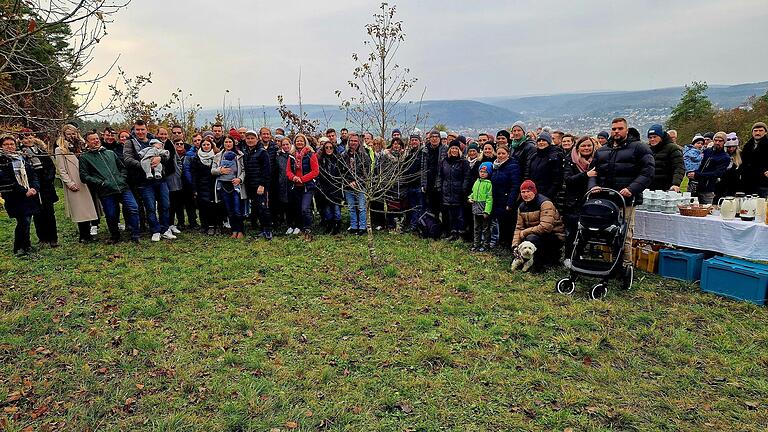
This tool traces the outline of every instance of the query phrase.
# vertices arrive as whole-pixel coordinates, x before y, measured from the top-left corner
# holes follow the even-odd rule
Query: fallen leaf
[[[136,398],[130,397],[126,399],[124,403],[124,407],[125,411],[131,413],[135,412],[136,408],[136,402],[137,402]]]
[[[362,407],[359,406],[359,405],[352,407],[352,412],[355,414],[360,414],[362,411]]]
[[[564,429],[563,432],[574,432],[574,429],[570,427],[568,427]]]
[[[298,423],[294,421],[287,421],[285,424],[285,426],[289,429],[297,429],[298,427]]]
[[[307,410],[305,413],[306,418],[307,417],[311,417],[313,416],[313,412],[311,410]]]
[[[413,409],[412,405],[406,402],[402,402],[397,405],[397,407],[401,409],[402,412],[408,414],[413,412]]]
[[[591,366],[592,364],[592,358],[589,356],[585,356],[583,359],[583,364],[586,366]]]
[[[98,368],[95,372],[95,373],[100,374],[106,374],[108,370],[108,368],[104,367],[100,368]]]
[[[35,419],[43,415],[49,411],[49,409],[47,405],[43,405],[33,410],[30,414],[31,419]]]
[[[135,383],[135,387],[139,390],[142,390],[146,387],[144,386],[146,385],[137,383],[136,385]]]
[[[17,412],[18,412],[19,408],[15,406],[8,406],[10,407],[5,407],[3,408],[3,412],[9,414],[13,414]]]
[[[759,404],[756,402],[750,401],[746,401],[745,404],[749,409],[754,410],[758,408]]]

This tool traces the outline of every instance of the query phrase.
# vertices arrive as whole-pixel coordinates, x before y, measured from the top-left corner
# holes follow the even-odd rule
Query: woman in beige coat
[[[62,132],[56,143],[55,155],[57,168],[64,187],[64,197],[66,213],[72,220],[78,224],[79,242],[90,242],[97,233],[98,221],[98,214],[89,187],[81,181],[79,171],[79,156],[84,147],[84,142],[77,128],[69,123],[62,128]]]

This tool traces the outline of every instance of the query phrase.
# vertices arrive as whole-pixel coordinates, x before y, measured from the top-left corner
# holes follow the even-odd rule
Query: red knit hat
[[[240,134],[236,129],[232,128],[229,131],[229,136],[235,140],[236,141],[240,141],[242,138]]]
[[[528,179],[530,180],[526,180],[521,184],[520,189],[520,191],[530,191],[534,193],[535,194],[537,193],[537,189],[535,184],[532,180]]]

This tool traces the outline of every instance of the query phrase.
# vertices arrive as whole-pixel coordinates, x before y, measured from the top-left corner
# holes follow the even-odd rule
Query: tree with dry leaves
[[[406,100],[418,79],[410,75],[410,69],[399,65],[396,61],[398,51],[405,39],[402,21],[396,19],[396,6],[383,2],[379,6],[380,12],[373,14],[373,22],[364,25],[368,38],[362,43],[371,50],[365,57],[355,52],[351,55],[356,65],[353,71],[353,78],[347,82],[352,95],[347,98],[340,89],[335,92],[341,100],[341,109],[347,113],[351,122],[359,127],[360,131],[370,131],[381,137],[387,137],[390,130],[399,124],[403,130],[412,130],[424,117],[421,111],[420,101],[414,115],[408,114],[408,106],[413,103]],[[422,92],[421,101],[425,92]]]
[[[27,0],[0,0],[0,91],[0,125],[22,125],[40,132],[56,133],[61,124],[73,118],[87,115],[86,108],[95,96],[99,83],[106,73],[93,75],[88,69],[95,46],[107,35],[107,27],[117,12],[127,6],[130,0],[49,0],[45,1]]]

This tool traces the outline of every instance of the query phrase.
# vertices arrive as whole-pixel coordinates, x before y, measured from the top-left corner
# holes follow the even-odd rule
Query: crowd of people
[[[676,133],[654,124],[643,137],[622,118],[615,118],[610,129],[593,136],[578,136],[544,127],[529,131],[521,121],[495,134],[480,133],[475,140],[455,133],[432,130],[424,136],[417,128],[406,137],[396,128],[388,138],[329,128],[323,135],[286,134],[284,130],[233,128],[226,132],[220,123],[187,139],[181,126],[159,127],[150,134],[147,124],[137,119],[129,130],[106,129],[81,134],[76,124],[65,124],[56,140],[47,144],[29,130],[0,137],[0,190],[8,216],[16,220],[13,252],[22,256],[32,250],[30,236],[32,221],[41,246],[58,247],[58,233],[54,205],[59,199],[54,178],[61,178],[66,215],[78,227],[79,241],[88,243],[96,240],[101,217],[105,218],[110,243],[120,242],[122,230],[136,243],[145,232],[152,241],[173,240],[183,231],[243,238],[247,230],[268,241],[278,232],[312,239],[313,233],[361,235],[369,230],[418,231],[426,218],[434,220],[446,241],[466,240],[476,252],[511,250],[524,241],[535,243],[537,267],[556,263],[573,242],[582,198],[592,188],[612,188],[628,201],[629,243],[631,238],[635,205],[641,204],[644,189],[679,191],[684,186],[703,203],[717,203],[717,198],[740,191],[768,196],[768,141],[765,122],[755,123],[748,141],[742,147],[736,132],[698,133],[690,144],[678,145]],[[386,177],[386,193],[374,194],[372,180]],[[349,225],[342,227],[342,207],[347,207]],[[632,257],[625,253],[625,262],[628,266]]]

